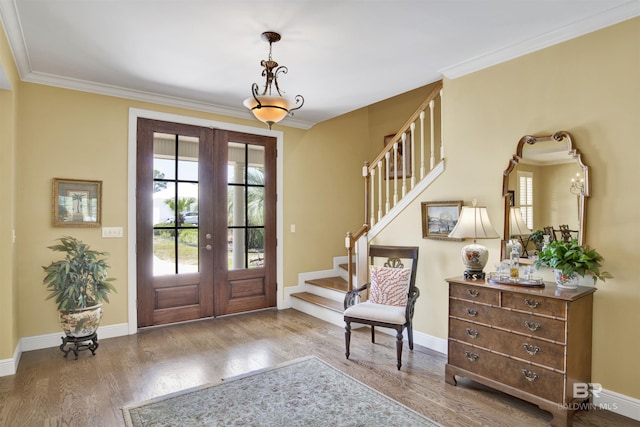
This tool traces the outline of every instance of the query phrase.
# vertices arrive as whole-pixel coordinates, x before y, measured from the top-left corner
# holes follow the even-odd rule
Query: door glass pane
[[[264,228],[252,228],[248,230],[248,268],[264,267]]]
[[[154,229],[153,248],[153,275],[155,276],[175,274],[176,265],[175,230],[173,229]]]
[[[228,166],[228,213],[229,237],[228,248],[230,269],[238,269],[264,267],[264,235],[265,215],[264,209],[265,185],[264,165],[265,161],[265,149],[262,145],[243,144],[230,142],[228,148],[229,155]]]
[[[228,224],[233,227],[240,227],[245,225],[245,186],[228,185]]]
[[[198,272],[198,236],[198,196],[198,164],[199,142],[198,138],[172,134],[154,133],[154,165],[153,222],[154,226],[153,237],[153,275],[162,275]]]
[[[228,183],[234,183],[243,184],[245,180],[246,150],[246,144],[242,144],[230,142],[228,145]]]
[[[179,238],[178,239],[178,274],[198,272],[199,255],[198,250],[198,229],[184,229],[178,231]]]
[[[247,217],[249,226],[264,226],[264,187],[248,187],[247,206]]]

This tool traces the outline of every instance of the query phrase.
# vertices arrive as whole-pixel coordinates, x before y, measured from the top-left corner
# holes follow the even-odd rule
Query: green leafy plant
[[[543,244],[544,240],[544,233],[542,230],[536,229],[530,236],[530,241],[531,241],[535,244],[536,248],[538,251],[542,249]]]
[[[49,266],[43,266],[46,276],[43,282],[51,293],[47,299],[55,298],[59,311],[72,311],[92,306],[101,302],[109,302],[108,296],[109,292],[117,292],[116,288],[110,283],[116,279],[108,277],[108,265],[105,257],[108,253],[91,250],[89,246],[81,241],[72,237],[66,236],[59,239],[60,244],[47,247],[53,251],[65,253],[64,259],[52,262]]]
[[[604,258],[594,249],[589,250],[585,245],[580,245],[576,238],[569,241],[556,240],[551,242],[541,251],[537,253],[538,258],[535,264],[537,268],[544,266],[560,270],[564,273],[568,275],[575,273],[583,277],[588,273],[592,274],[595,278],[604,281],[608,278],[614,278],[609,272],[604,271],[600,271]]]

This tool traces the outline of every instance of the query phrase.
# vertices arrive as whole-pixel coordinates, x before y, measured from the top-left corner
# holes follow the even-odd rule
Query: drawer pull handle
[[[522,369],[522,373],[525,378],[529,381],[532,382],[538,379],[538,375],[535,373],[526,369]]]
[[[531,355],[535,355],[542,349],[538,346],[534,345],[526,343],[525,342],[522,346],[525,351],[529,354]]]
[[[472,338],[477,338],[479,334],[480,333],[476,330],[473,330],[469,328],[466,328],[466,334]]]
[[[470,296],[474,297],[478,297],[479,295],[479,291],[474,289],[468,289],[468,292]]]
[[[479,355],[475,353],[469,351],[465,351],[465,355],[467,359],[473,362],[477,361],[477,360],[479,357]]]
[[[540,303],[538,300],[531,300],[527,298],[525,298],[524,301],[525,305],[531,308],[537,308]]]
[[[478,313],[477,311],[471,308],[469,308],[466,310],[468,315],[472,317],[476,317]]]
[[[540,330],[541,325],[538,323],[537,322],[525,321],[524,323],[525,327],[531,331],[537,331],[539,328]]]

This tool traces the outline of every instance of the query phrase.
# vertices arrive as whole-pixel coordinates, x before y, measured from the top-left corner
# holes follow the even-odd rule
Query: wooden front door
[[[137,261],[138,325],[142,327],[215,316],[276,306],[276,204],[275,138],[139,118],[137,145]]]

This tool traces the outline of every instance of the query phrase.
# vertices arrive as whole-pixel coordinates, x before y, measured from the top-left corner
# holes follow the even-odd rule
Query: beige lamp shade
[[[268,125],[270,130],[273,124],[279,122],[286,117],[293,105],[294,105],[292,101],[284,97],[276,96],[258,95],[257,97],[260,103],[253,97],[246,98],[243,103],[245,107],[249,108],[257,119]]]
[[[486,207],[464,206],[458,221],[448,237],[455,238],[470,238],[475,239],[473,243],[463,247],[461,251],[462,260],[466,267],[464,274],[465,279],[484,279],[485,275],[483,270],[488,260],[488,249],[484,246],[476,243],[476,239],[480,239],[499,238],[500,237],[491,224]]]
[[[522,215],[521,211],[519,207],[510,207],[509,223],[511,236],[527,236],[532,234],[532,232],[527,226]]]

